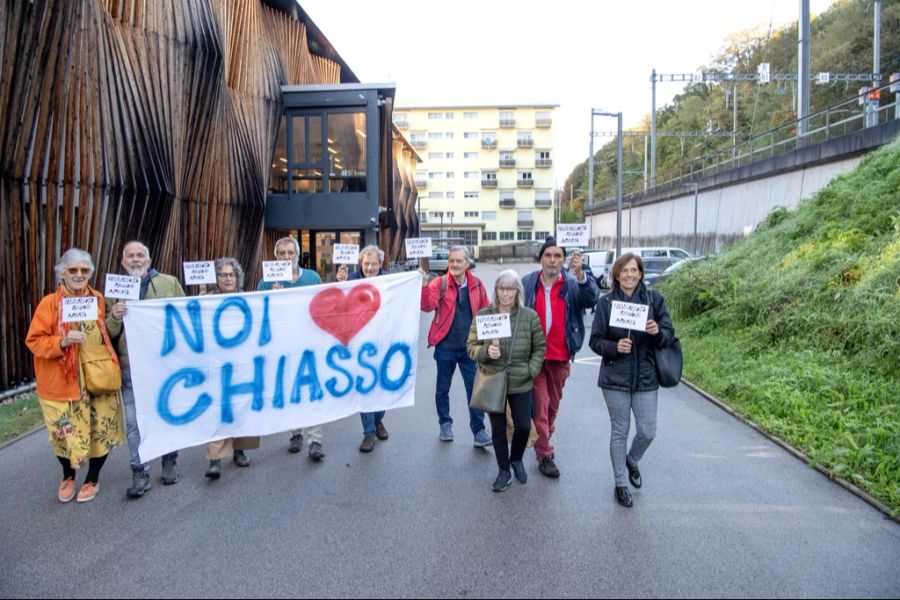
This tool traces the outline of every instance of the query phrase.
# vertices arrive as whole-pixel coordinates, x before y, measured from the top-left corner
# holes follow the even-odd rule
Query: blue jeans
[[[140,434],[136,418],[135,402],[133,388],[130,373],[130,369],[122,369],[122,386],[121,390],[123,402],[126,431],[126,437],[130,455],[130,465],[133,470],[142,470],[146,471],[149,468],[147,463],[141,463],[138,453],[140,441]],[[175,460],[178,455],[178,451],[163,455],[164,459],[170,458]]]
[[[467,405],[470,403],[477,366],[476,362],[470,358],[466,350],[454,351],[444,350],[436,346],[434,356],[437,366],[437,375],[435,401],[440,424],[453,423],[450,413],[449,398],[449,392],[455,370],[458,364],[463,378],[466,391]],[[484,412],[469,408],[470,428],[473,434],[485,429]]]
[[[385,415],[385,411],[381,411],[379,412],[364,412],[360,413],[360,416],[364,431],[364,435],[374,435],[376,431],[376,421],[379,421],[383,419]]]

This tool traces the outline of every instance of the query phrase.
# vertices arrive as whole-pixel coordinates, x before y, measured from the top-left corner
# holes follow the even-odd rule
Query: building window
[[[445,176],[443,172],[429,172],[428,174],[428,178],[431,179],[441,179]]]
[[[448,119],[454,119],[454,115],[455,116],[453,112],[446,112],[445,114],[445,118]]]
[[[464,216],[467,217],[472,218],[476,218],[480,215],[478,211],[464,211]]]
[[[465,173],[464,171],[464,178],[478,178],[480,173],[476,172],[466,171]]]
[[[506,231],[504,232],[500,232],[500,240],[503,241],[513,241],[514,239],[514,232],[510,231]]]
[[[443,157],[443,153],[439,152],[429,152],[428,154],[428,158],[429,160],[433,160],[442,159]]]
[[[535,118],[536,126],[541,127],[550,127],[552,123],[551,115],[549,111],[536,111]]]
[[[446,152],[445,154],[445,158],[448,159],[454,159],[454,153],[452,152]]]
[[[491,220],[496,220],[497,218],[497,211],[482,211],[482,220],[486,221]]]
[[[443,113],[437,112],[429,112],[427,116],[428,120],[433,120],[442,119],[443,117]]]
[[[483,132],[481,138],[481,143],[482,147],[488,149],[492,149],[496,148],[497,144],[497,137],[496,132]]]
[[[452,132],[447,132],[445,135],[445,139],[451,140],[449,139],[454,139],[454,133]]]
[[[455,172],[446,172],[446,178],[449,179],[453,179],[455,176]]]
[[[532,232],[528,231],[519,231],[517,234],[517,240],[522,241],[530,241],[532,238]]]
[[[550,232],[548,231],[539,231],[534,234],[535,235],[534,239],[538,241],[543,241],[550,237]]]
[[[471,191],[467,192],[464,192],[464,198],[467,199],[477,199],[479,196],[479,192],[475,191]]]
[[[449,199],[455,199],[455,192],[453,191],[447,191],[446,194],[446,198]]]
[[[500,111],[499,116],[499,126],[502,128],[508,128],[515,127],[515,115],[514,111]]]
[[[496,182],[497,178],[497,173],[492,171],[487,171],[482,173],[482,179],[485,181],[489,181]]]
[[[430,140],[438,140],[443,139],[443,133],[439,132],[429,132],[426,137]]]
[[[529,148],[533,147],[534,143],[531,131],[525,132],[521,131],[517,133],[517,143],[518,147],[523,148]]]
[[[479,136],[478,132],[464,132],[464,139],[477,139]]]
[[[464,152],[464,158],[467,159],[476,159],[480,156],[478,152]]]
[[[431,211],[430,213],[430,217],[434,219],[440,220],[443,219],[444,213],[441,211]]]
[[[464,112],[463,114],[463,118],[466,119],[477,119],[478,117],[478,113],[476,112]]]
[[[278,188],[293,194],[359,192],[366,192],[366,117],[364,112],[335,112],[288,114],[285,119],[285,129],[290,128],[292,142],[289,154],[284,160],[285,164],[274,167]]]
[[[443,192],[429,192],[428,197],[429,200],[443,199],[444,195]]]
[[[490,232],[486,231],[482,233],[482,240],[485,241],[496,241],[497,239],[497,232]]]
[[[464,245],[473,247],[478,245],[478,231],[469,229],[455,230],[449,229],[444,231],[441,237],[446,238],[462,238]]]

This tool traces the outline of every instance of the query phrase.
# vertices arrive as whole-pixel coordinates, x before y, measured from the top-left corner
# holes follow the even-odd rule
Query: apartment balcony
[[[502,168],[516,168],[516,158],[501,158],[499,161],[499,166]]]
[[[427,180],[425,179],[415,179],[415,184],[416,188],[420,188],[423,189],[427,187]]]
[[[535,199],[535,208],[552,208],[552,200],[546,199]]]
[[[487,189],[493,189],[497,188],[497,179],[481,179],[481,187]]]
[[[548,168],[552,166],[552,158],[535,158],[535,167],[540,168]]]
[[[534,144],[534,140],[531,138],[519,138],[517,141],[517,146],[520,148],[533,148]]]
[[[517,227],[521,229],[529,229],[533,228],[534,224],[534,219],[523,220],[525,219],[517,219]]]
[[[492,150],[497,148],[497,143],[496,139],[492,138],[483,138],[481,142],[481,148],[486,149]]]
[[[522,188],[533,188],[534,184],[534,179],[517,179],[517,187]]]
[[[512,119],[508,118],[501,118],[499,121],[499,128],[516,128],[516,121],[513,117]]]
[[[499,201],[500,208],[515,208],[516,202],[514,198],[501,198]]]
[[[552,125],[552,118],[538,118],[534,121],[537,128],[550,128]]]

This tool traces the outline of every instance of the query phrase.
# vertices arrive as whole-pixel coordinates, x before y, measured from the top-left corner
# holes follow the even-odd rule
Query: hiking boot
[[[209,466],[205,474],[206,477],[212,480],[216,480],[220,478],[221,474],[221,460],[219,459],[209,460]]]
[[[452,428],[452,424],[448,422],[449,423],[443,423],[440,425],[440,429],[439,440],[447,442],[452,442],[454,438]]]
[[[95,483],[84,482],[78,492],[76,501],[79,503],[87,502],[93,500],[99,491],[99,482]]]
[[[69,479],[63,479],[60,484],[58,490],[58,500],[63,503],[66,503],[72,500],[75,496],[75,482],[73,477]]]
[[[242,467],[246,467],[250,465],[250,460],[243,450],[235,450],[233,456],[233,461],[237,466]]]
[[[321,443],[317,442],[311,442],[309,446],[309,451],[308,453],[309,459],[318,462],[325,456]]]
[[[491,489],[495,492],[502,492],[506,490],[509,486],[511,481],[511,474],[509,470],[505,470],[501,469]]]
[[[302,447],[303,443],[303,435],[298,433],[291,436],[288,448],[288,452],[293,453],[299,453]]]
[[[479,448],[485,448],[492,445],[492,440],[491,436],[487,433],[486,429],[482,429],[475,433],[473,445]]]
[[[389,434],[381,420],[377,420],[375,426],[376,424],[376,430],[375,434],[378,439],[384,441],[389,438]]]
[[[151,488],[151,483],[149,473],[143,469],[133,469],[133,481],[131,487],[126,490],[126,496],[129,498],[138,498]]]
[[[376,441],[376,435],[369,435],[365,435],[363,440],[358,450],[363,453],[368,453],[373,451],[375,447]]]
[[[176,460],[173,456],[172,458],[163,457],[162,462],[161,482],[165,485],[174,485],[179,479],[176,466]]]
[[[513,460],[509,462],[513,472],[518,483],[523,485],[527,483],[527,474],[523,462],[520,460]]]
[[[557,478],[561,475],[552,458],[548,456],[542,459],[539,464],[539,471],[547,477],[552,478]]]

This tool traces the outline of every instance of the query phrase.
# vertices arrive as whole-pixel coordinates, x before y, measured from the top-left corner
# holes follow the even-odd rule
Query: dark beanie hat
[[[549,236],[540,248],[538,254],[538,260],[540,260],[545,250],[550,247],[561,247],[564,257],[566,256],[566,248],[558,246],[555,237]]]

